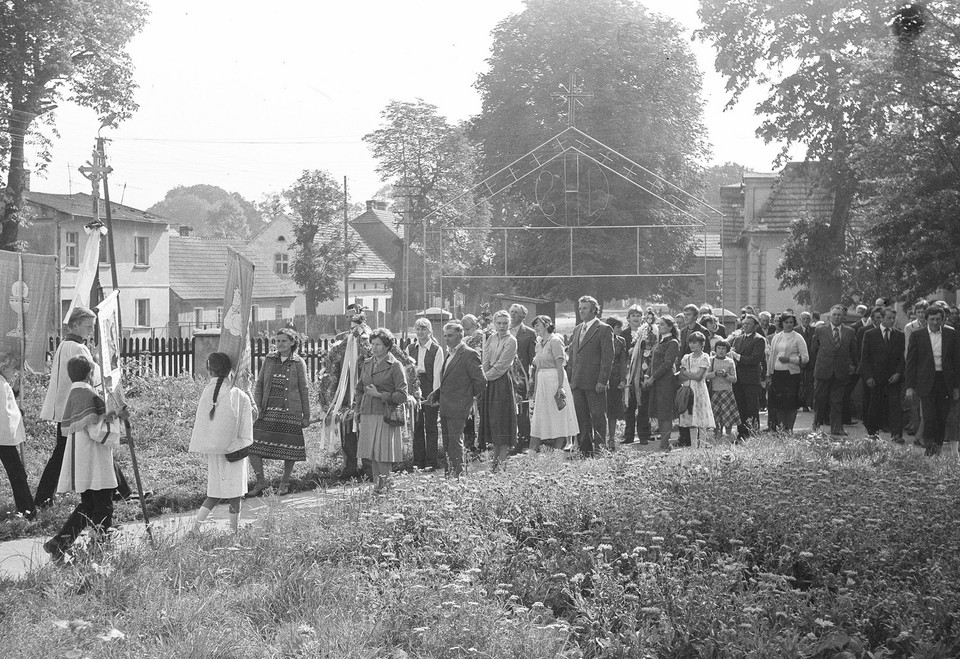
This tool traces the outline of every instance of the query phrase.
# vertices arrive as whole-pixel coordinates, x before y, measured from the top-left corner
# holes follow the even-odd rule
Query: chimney
[[[193,229],[193,227],[186,225],[179,225],[179,235],[182,237],[189,237]]]
[[[366,201],[366,211],[386,211],[388,205],[386,201],[376,200],[370,200]]]

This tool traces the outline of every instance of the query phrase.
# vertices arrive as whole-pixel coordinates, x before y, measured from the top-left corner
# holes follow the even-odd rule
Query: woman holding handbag
[[[775,431],[781,428],[786,432],[793,432],[800,401],[800,387],[803,379],[802,368],[809,360],[809,355],[804,337],[795,330],[797,319],[793,313],[783,313],[778,322],[782,330],[772,337],[768,353],[767,370],[767,380],[769,395],[768,406],[769,424]]]
[[[566,353],[562,338],[555,333],[554,323],[548,316],[540,315],[534,319],[532,326],[537,335],[537,347],[533,362],[535,374],[534,404],[531,425],[531,451],[538,452],[542,443],[562,450],[568,438],[579,435],[579,428],[572,402],[567,399],[569,389],[565,369]]]
[[[706,380],[706,375],[711,365],[711,358],[704,350],[707,339],[700,331],[694,331],[688,338],[688,345],[691,351],[682,357],[678,377],[682,387],[688,387],[692,393],[692,401],[686,410],[681,410],[679,416],[679,424],[682,433],[685,430],[692,446],[696,448],[707,445],[707,430],[716,426]]]
[[[407,382],[403,368],[391,351],[395,342],[393,334],[387,328],[377,328],[370,336],[371,357],[363,364],[357,390],[359,425],[358,457],[371,461],[372,477],[375,484],[374,493],[382,493],[389,485],[389,477],[394,464],[402,459],[401,431],[403,423],[403,406],[407,400]]]
[[[207,457],[208,469],[207,497],[201,506],[195,518],[193,529],[198,530],[200,525],[222,499],[227,499],[229,503],[231,529],[235,534],[238,530],[242,498],[246,494],[248,476],[246,454],[253,441],[252,403],[245,392],[229,383],[224,386],[232,368],[230,357],[224,353],[214,352],[208,357],[206,366],[211,379],[202,392],[199,402],[189,448],[190,452],[204,453]]]

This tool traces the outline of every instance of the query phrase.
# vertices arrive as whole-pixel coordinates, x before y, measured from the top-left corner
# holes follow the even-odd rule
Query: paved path
[[[257,499],[245,500],[241,515],[241,525],[253,524],[259,515],[278,506],[289,509],[308,509],[320,507],[331,502],[344,500],[356,495],[361,489],[371,487],[368,483],[363,485],[351,484],[331,488],[293,494],[282,497],[270,496]],[[48,563],[49,559],[42,547],[44,538],[27,538],[0,543],[0,578],[21,578],[31,570]],[[151,520],[151,527],[156,538],[176,538],[187,532],[192,526],[195,511],[162,516]],[[123,525],[119,532],[117,542],[130,543],[142,541],[145,535],[144,525],[131,522]],[[217,527],[225,529],[229,528],[228,506],[224,503],[217,506],[205,524],[205,528]],[[796,427],[797,432],[810,431],[813,414],[801,412],[798,416]],[[654,452],[658,449],[655,441],[643,446],[631,445],[623,449],[645,452]],[[852,437],[863,437],[867,434],[861,424],[845,428]],[[471,466],[473,473],[489,470],[489,462]],[[761,419],[762,424],[766,423],[765,413]]]

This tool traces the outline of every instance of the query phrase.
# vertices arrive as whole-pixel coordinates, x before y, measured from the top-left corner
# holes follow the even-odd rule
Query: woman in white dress
[[[227,455],[249,447],[253,442],[253,429],[252,406],[249,396],[245,392],[229,383],[225,383],[232,369],[231,358],[224,353],[216,352],[208,356],[207,365],[208,372],[212,378],[200,396],[189,451],[206,454],[208,465],[207,497],[197,513],[194,524],[195,531],[222,499],[228,500],[231,527],[235,534],[238,530],[242,499],[247,491],[248,470],[246,456],[233,461],[227,460]]]
[[[708,445],[707,430],[716,427],[705,376],[710,366],[710,356],[703,351],[707,338],[700,332],[695,330],[687,339],[691,352],[681,358],[679,377],[682,386],[689,387],[693,390],[693,403],[692,410],[681,412],[679,419],[679,427],[691,429],[691,445],[695,448]]]
[[[531,450],[539,451],[541,443],[558,448],[563,448],[568,438],[579,435],[579,427],[569,394],[569,388],[564,366],[566,359],[564,343],[560,336],[554,333],[555,325],[548,316],[540,315],[534,319],[532,327],[537,334],[537,349],[533,362],[535,369],[535,384],[534,407],[531,425]],[[557,394],[568,400],[563,409],[558,409]]]

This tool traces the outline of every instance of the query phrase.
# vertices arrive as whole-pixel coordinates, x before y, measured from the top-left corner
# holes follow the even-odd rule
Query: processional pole
[[[113,170],[107,166],[105,152],[105,139],[98,134],[97,143],[97,152],[99,156],[99,165],[102,169],[102,176],[105,208],[105,214],[112,285],[114,290],[119,291],[119,286],[115,254],[114,234],[112,224],[112,214],[109,195],[108,174]],[[151,547],[157,549],[149,522],[149,516],[146,506],[141,477],[133,440],[129,412],[124,405],[120,411],[120,417],[123,421],[127,443],[130,453],[135,482],[146,531]],[[117,303],[117,315],[118,351],[123,344],[122,319],[122,313],[120,301],[118,296]],[[110,123],[106,120],[101,126],[100,130]]]

